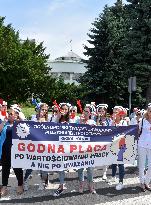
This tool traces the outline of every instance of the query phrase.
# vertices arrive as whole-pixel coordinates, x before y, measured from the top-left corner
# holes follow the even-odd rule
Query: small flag
[[[81,114],[83,112],[81,104],[81,101],[79,100],[77,100],[77,104],[79,107]]]

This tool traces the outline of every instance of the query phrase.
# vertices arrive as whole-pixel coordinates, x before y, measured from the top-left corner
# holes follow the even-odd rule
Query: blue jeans
[[[65,171],[59,171],[59,178],[60,184],[64,184],[65,175]]]
[[[90,182],[88,183],[93,182],[93,167],[89,167],[85,170],[87,170],[87,181]],[[82,169],[78,169],[78,174],[79,180],[80,182],[84,181],[84,171],[83,173],[84,169],[85,168],[80,168]]]
[[[122,182],[123,184],[123,181],[125,173],[124,164],[118,164],[119,170],[119,182]],[[115,177],[116,175],[117,168],[117,164],[112,164],[112,177]]]

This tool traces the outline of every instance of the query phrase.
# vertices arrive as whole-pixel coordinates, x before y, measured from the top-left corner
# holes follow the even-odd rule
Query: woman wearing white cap
[[[53,107],[52,105],[52,114],[50,120],[50,122],[57,122],[55,123],[59,122],[59,118],[60,116],[58,107],[54,105]]]
[[[80,121],[80,117],[78,116],[77,115],[77,107],[75,106],[71,106],[70,109],[70,113],[69,118],[70,118],[69,122],[72,123],[76,123],[77,125]]]
[[[113,117],[112,126],[127,126],[127,122],[124,120],[123,119],[124,114],[125,116],[125,111],[124,113],[123,108],[122,106],[115,106],[113,109]],[[124,164],[118,164],[119,170],[119,182],[116,186],[116,190],[120,190],[124,188],[123,181],[125,173]],[[110,183],[115,182],[116,180],[117,164],[112,164],[112,177],[110,181]]]
[[[67,103],[61,103],[59,104],[60,110],[59,109],[60,114],[58,115],[60,115],[59,119],[59,123],[69,123],[69,113],[70,105]],[[60,183],[58,189],[54,192],[53,196],[57,197],[61,195],[63,193],[64,189],[64,182],[65,176],[65,172],[64,170],[62,171],[57,172],[59,173],[59,181]]]
[[[111,119],[107,117],[107,111],[108,105],[106,104],[100,104],[97,106],[97,110],[96,123],[98,126],[111,126],[112,122],[112,121]],[[108,166],[103,166],[103,175],[102,179],[105,180],[107,180],[107,175],[106,177],[107,169]]]
[[[94,120],[90,119],[91,117],[91,107],[88,107],[88,106],[84,108],[83,113],[81,117],[80,123],[82,124],[95,125],[96,125],[96,122]],[[90,193],[95,194],[96,192],[94,188],[93,179],[93,167],[89,167],[85,170],[87,170],[87,176],[88,186]],[[84,169],[82,168],[80,169],[78,169],[79,185],[79,193],[83,193],[84,187]]]
[[[36,118],[33,118],[33,121],[40,122],[48,122],[48,105],[45,103],[41,103],[37,109],[38,109],[37,112]],[[38,190],[44,190],[48,184],[48,172],[46,171],[40,171],[40,176],[41,174],[40,181],[39,185]],[[28,183],[31,173],[32,173],[32,169],[27,169],[25,174],[24,181],[24,190],[27,191],[28,189]]]

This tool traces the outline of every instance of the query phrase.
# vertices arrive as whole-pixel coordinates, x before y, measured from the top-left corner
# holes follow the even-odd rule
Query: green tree
[[[47,61],[49,56],[45,54],[45,48],[43,47],[43,43],[37,44],[34,42],[27,39],[27,40],[22,43],[21,47],[22,51],[19,60],[20,61],[22,62],[20,66],[22,71],[22,78],[25,84],[26,85],[28,85],[28,87],[26,86],[26,94],[27,92],[26,98],[32,93],[36,94],[34,95],[39,95],[40,98],[44,97],[44,93],[48,93],[48,89],[52,89],[52,85],[54,82],[54,81],[49,74],[49,70],[47,66]]]
[[[12,92],[14,88],[11,86],[15,84],[17,79],[15,78],[17,75],[18,71],[17,69],[17,73],[15,69],[16,67],[15,60],[18,54],[17,50],[18,51],[20,47],[19,37],[18,32],[15,32],[13,28],[12,28],[10,24],[6,26],[4,26],[4,19],[6,18],[0,17],[0,59],[0,92],[2,96],[6,99],[7,95],[11,93],[14,95],[14,92]]]
[[[4,23],[5,18],[0,17],[0,71],[0,94],[2,98],[7,99],[9,94],[11,100],[16,100],[19,102],[24,102],[33,93],[41,95],[39,96],[44,96],[44,92],[48,91],[49,87],[52,89],[54,81],[49,74],[49,71],[47,65],[47,61],[49,56],[45,54],[45,48],[43,47],[43,43],[38,44],[28,39],[26,41],[22,41],[19,37],[19,32],[16,32],[10,24],[5,26]]]
[[[90,31],[92,32],[87,36],[91,39],[87,41],[91,44],[91,47],[85,46],[85,50],[86,50],[84,54],[90,58],[86,61],[87,65],[87,71],[83,77],[81,78],[81,82],[84,88],[87,93],[86,99],[92,100],[98,102],[105,102],[113,106],[118,103],[124,103],[128,104],[127,95],[124,94],[127,93],[127,79],[125,79],[125,75],[123,61],[122,50],[123,44],[123,40],[125,37],[125,33],[127,29],[127,23],[125,17],[125,7],[122,6],[122,1],[117,1],[116,6],[109,7],[105,6],[103,13],[101,13],[97,19],[92,23],[93,27]]]
[[[68,83],[64,83],[64,81],[62,77],[59,77],[59,78],[54,85],[54,89],[52,94],[51,92],[51,101],[52,103],[55,99],[58,103],[63,102],[67,102],[73,104],[71,105],[75,105],[77,100],[78,100],[80,96],[80,92],[78,91],[80,91],[79,86],[75,85],[74,83],[70,84]]]
[[[127,13],[129,17],[129,25],[130,29],[125,38],[125,45],[123,51],[125,66],[127,71],[128,71],[127,75],[130,77],[131,76],[136,76],[137,78],[137,91],[135,95],[134,93],[133,103],[142,106],[144,106],[146,102],[147,102],[151,101],[151,34],[150,36],[151,30],[151,1],[149,0],[126,0],[130,3],[127,6]]]

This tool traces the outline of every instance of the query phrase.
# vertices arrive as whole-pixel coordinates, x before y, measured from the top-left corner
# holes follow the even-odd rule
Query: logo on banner
[[[21,124],[18,124],[16,128],[17,128],[17,132],[16,132],[19,138],[23,139],[27,138],[27,137],[30,133],[30,126],[28,124],[24,123],[19,123]]]
[[[113,141],[113,142],[110,147],[110,150],[113,156],[114,154],[117,158],[117,162],[118,161],[124,162],[122,161],[125,160],[130,161],[131,157],[134,157],[135,155],[135,148],[136,144],[135,141],[134,136],[129,135],[123,136],[125,135],[119,137],[115,137]]]

